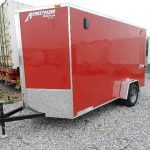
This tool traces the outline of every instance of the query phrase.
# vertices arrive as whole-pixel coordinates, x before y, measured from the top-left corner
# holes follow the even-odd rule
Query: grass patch
[[[13,100],[8,100],[4,102],[4,105],[10,104],[14,104],[16,102]]]
[[[18,96],[12,96],[12,99],[15,100],[19,98]]]
[[[0,99],[4,98],[4,95],[0,95]]]
[[[1,90],[0,93],[0,100],[2,97],[3,99],[5,95],[4,94]]]

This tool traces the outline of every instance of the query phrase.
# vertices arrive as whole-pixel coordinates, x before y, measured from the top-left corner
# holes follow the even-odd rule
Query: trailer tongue
[[[5,138],[8,136],[5,134],[5,123],[8,122],[16,121],[21,120],[30,119],[40,117],[45,117],[45,114],[43,113],[37,113],[37,112],[33,114],[28,115],[16,116],[12,116],[15,114],[23,110],[24,108],[23,106],[15,109],[9,112],[5,113],[4,112],[3,103],[0,103],[0,124],[2,128],[2,136],[0,137]]]

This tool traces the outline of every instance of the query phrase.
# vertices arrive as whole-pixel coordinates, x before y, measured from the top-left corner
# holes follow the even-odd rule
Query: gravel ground
[[[146,86],[141,89],[139,100],[136,106],[131,108],[128,108],[124,106],[119,106],[112,103],[100,108],[74,120],[55,119],[47,118],[42,119],[42,118],[35,119],[16,122],[7,123],[6,128],[8,136],[6,139],[0,139],[0,149],[3,150],[150,150],[150,80],[147,76],[146,82]],[[16,105],[21,105],[18,103],[14,105],[7,105],[7,110],[16,107]],[[29,111],[25,111],[24,114],[30,113]]]

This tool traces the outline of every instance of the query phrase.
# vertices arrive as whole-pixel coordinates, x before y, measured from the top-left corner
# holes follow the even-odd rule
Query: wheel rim
[[[130,96],[130,101],[133,103],[135,103],[137,98],[137,93],[136,89],[132,89]]]

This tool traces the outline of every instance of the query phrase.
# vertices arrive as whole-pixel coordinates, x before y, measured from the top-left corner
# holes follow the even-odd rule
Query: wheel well
[[[133,82],[129,85],[135,84],[138,88],[138,91],[140,91],[139,84],[139,82],[137,81]]]
[[[125,99],[127,99],[128,94],[130,86],[134,84],[137,86],[138,90],[139,93],[140,90],[139,85],[139,81],[137,80],[132,80],[128,81],[130,80],[126,80],[123,82],[122,83],[120,91],[120,98]]]

